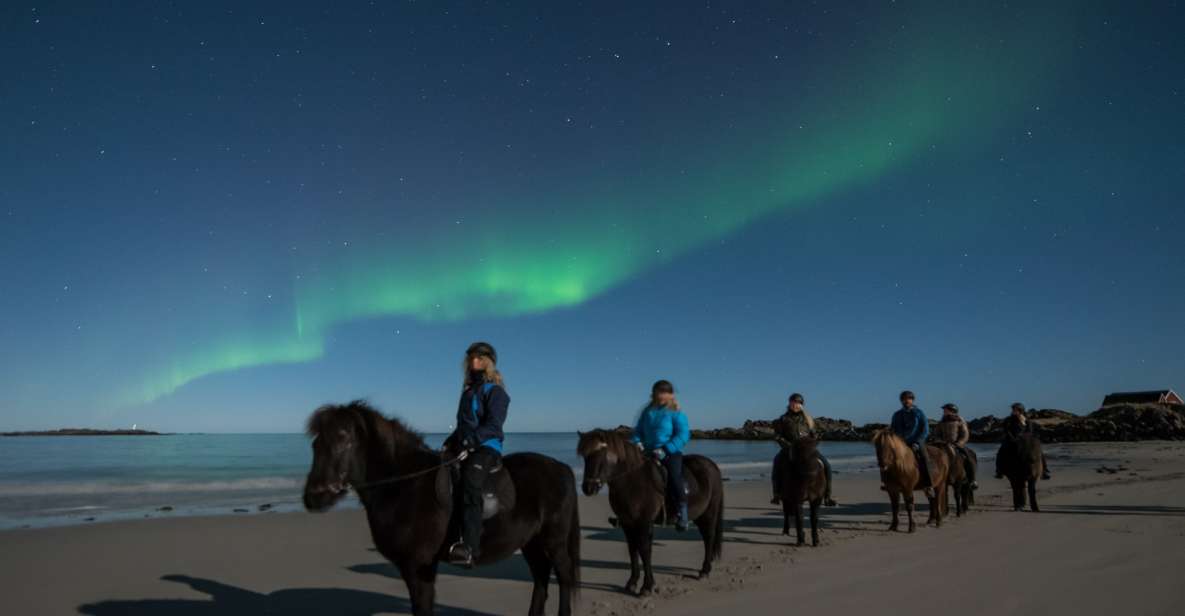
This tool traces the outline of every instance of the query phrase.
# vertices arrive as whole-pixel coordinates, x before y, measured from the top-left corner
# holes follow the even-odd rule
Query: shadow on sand
[[[186,584],[192,589],[210,595],[210,600],[198,599],[166,599],[112,600],[80,605],[77,613],[98,616],[152,616],[160,614],[175,616],[242,616],[264,614],[333,614],[348,616],[370,616],[387,613],[410,613],[411,607],[409,601],[403,598],[372,592],[337,588],[295,588],[278,590],[269,594],[263,594],[211,580],[180,575],[166,575],[160,579]],[[437,605],[437,613],[454,616],[490,616],[486,613]]]

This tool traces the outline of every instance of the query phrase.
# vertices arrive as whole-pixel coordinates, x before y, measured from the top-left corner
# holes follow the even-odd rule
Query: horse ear
[[[579,430],[577,431],[578,437],[583,437],[585,433]]]

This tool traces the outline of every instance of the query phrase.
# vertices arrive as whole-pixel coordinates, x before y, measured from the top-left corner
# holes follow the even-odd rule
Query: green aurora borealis
[[[729,237],[761,219],[817,204],[852,187],[866,185],[911,164],[921,152],[937,147],[955,153],[978,149],[1031,103],[1033,90],[1041,88],[1067,59],[1071,25],[1054,12],[1032,12],[1019,20],[940,15],[886,27],[881,36],[804,73],[801,80],[761,84],[762,99],[744,101],[745,113],[730,134],[672,136],[674,147],[653,151],[652,166],[629,178],[603,178],[594,170],[567,179],[564,190],[495,195],[480,202],[456,229],[394,229],[389,242],[362,243],[345,254],[294,258],[290,318],[269,328],[221,322],[202,328],[213,333],[137,379],[119,402],[129,404],[149,403],[201,377],[254,366],[311,361],[325,354],[328,334],[335,326],[357,320],[397,316],[427,321],[454,321],[477,317],[507,317],[577,306],[643,273]],[[458,233],[471,242],[464,251],[457,248]]]

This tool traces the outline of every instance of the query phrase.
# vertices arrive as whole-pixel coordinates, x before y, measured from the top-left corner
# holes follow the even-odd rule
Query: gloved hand
[[[663,448],[659,448],[651,451],[651,456],[657,460],[661,460],[665,458],[666,452]]]
[[[461,462],[462,462],[468,457],[470,450],[466,449],[462,449],[458,455],[456,459]]]
[[[635,443],[634,443],[639,450],[645,452],[645,448],[643,444],[641,442],[637,442]]]

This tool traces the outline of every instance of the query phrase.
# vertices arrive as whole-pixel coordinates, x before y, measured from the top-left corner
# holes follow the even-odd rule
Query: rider
[[[804,397],[798,393],[793,393],[789,398],[788,406],[786,412],[774,421],[774,429],[779,441],[781,448],[774,460],[772,474],[773,497],[770,502],[775,505],[781,503],[780,488],[780,481],[782,466],[792,454],[794,443],[801,439],[808,438],[817,440],[818,432],[814,420],[804,408]],[[824,466],[826,482],[824,496],[824,505],[835,507],[836,503],[832,498],[832,472],[830,462],[820,451],[818,455]]]
[[[912,391],[906,390],[901,393],[899,397],[902,407],[893,414],[891,421],[891,431],[904,440],[914,452],[920,462],[920,481],[919,486],[925,489],[928,497],[931,484],[931,478],[929,472],[931,466],[927,450],[925,445],[929,432],[928,420],[922,410],[914,405],[915,397]]]
[[[478,559],[482,532],[482,491],[489,472],[500,464],[504,438],[503,429],[510,399],[503,386],[502,374],[496,369],[497,353],[489,343],[475,341],[467,350],[463,367],[465,378],[456,418],[456,428],[446,441],[445,450],[454,451],[461,461],[462,523],[461,540],[450,547],[447,558],[451,564],[472,568]]]
[[[688,509],[683,477],[683,449],[690,439],[690,429],[686,415],[681,411],[671,383],[665,379],[653,383],[650,401],[640,415],[633,431],[632,441],[648,455],[661,462],[667,471],[667,501],[675,506],[677,513],[676,528],[679,532],[688,529]]]
[[[975,473],[975,466],[971,463],[965,449],[970,437],[970,433],[966,421],[961,418],[958,406],[953,403],[948,403],[943,406],[943,418],[936,426],[935,431],[938,438],[954,447],[959,457],[964,463],[972,489],[977,489]]]
[[[1005,437],[996,459],[996,478],[999,479],[1004,477],[1000,462],[1007,447],[1014,446],[1016,439],[1025,434],[1037,435],[1033,424],[1028,423],[1025,406],[1021,403],[1016,402],[1011,405],[1011,414],[1002,421],[1002,427]],[[1042,480],[1051,480],[1047,459],[1043,452],[1042,457]]]

